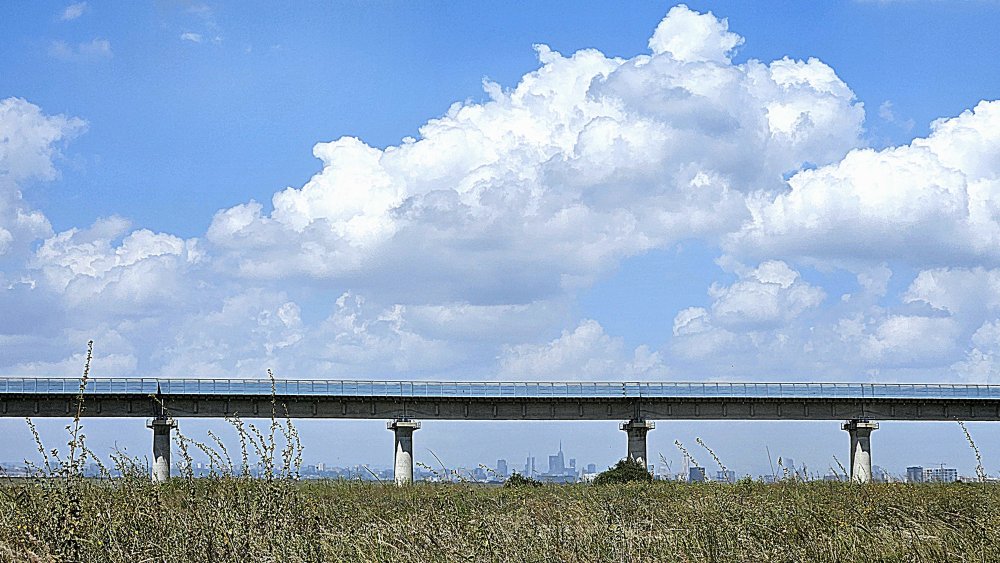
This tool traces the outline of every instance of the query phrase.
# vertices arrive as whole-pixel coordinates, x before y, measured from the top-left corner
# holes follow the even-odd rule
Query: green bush
[[[653,477],[641,462],[631,459],[622,459],[616,465],[601,473],[594,480],[594,484],[601,485],[608,484],[634,482],[632,481],[648,482],[652,481]]]
[[[519,487],[538,487],[543,486],[541,482],[530,477],[526,477],[518,473],[514,473],[504,482],[504,487],[508,488]]]

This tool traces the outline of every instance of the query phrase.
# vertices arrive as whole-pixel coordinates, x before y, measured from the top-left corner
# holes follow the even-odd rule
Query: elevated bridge
[[[863,482],[871,478],[870,435],[880,421],[1000,420],[1000,385],[830,383],[532,382],[464,382],[408,381],[133,378],[89,379],[82,391],[80,379],[54,378],[0,378],[0,417],[70,417],[81,411],[84,417],[150,417],[149,427],[154,430],[154,474],[169,475],[169,435],[178,417],[270,417],[273,399],[279,416],[297,418],[387,419],[396,436],[397,481],[406,482],[412,479],[412,434],[421,425],[416,419],[465,420],[624,420],[619,427],[628,434],[628,456],[646,463],[646,433],[655,427],[654,420],[846,420],[842,427],[852,435],[852,477]],[[84,407],[78,411],[80,397]]]

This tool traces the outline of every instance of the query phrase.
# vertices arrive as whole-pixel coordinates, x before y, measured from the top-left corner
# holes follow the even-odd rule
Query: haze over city
[[[482,7],[342,2],[279,7],[265,3],[175,2],[110,7],[103,3],[10,2],[0,11],[0,375],[75,377],[82,372],[87,340],[95,340],[94,377],[255,377],[407,380],[768,381],[996,383],[1000,368],[1000,116],[996,2],[911,2],[663,2],[510,4]],[[505,458],[517,470],[531,451],[541,459],[560,444],[582,465],[606,467],[622,457],[625,437],[608,422],[425,422],[414,438],[417,462],[471,467]],[[837,422],[661,422],[649,435],[650,460],[682,465],[675,439],[692,448],[700,437],[741,474],[767,475],[780,455],[824,473],[847,455],[848,439]],[[956,423],[886,422],[872,436],[874,463],[900,476],[908,466],[952,466],[969,475],[976,460]],[[392,437],[382,421],[299,421],[306,464],[392,466]],[[149,434],[141,420],[86,420],[92,448],[148,456]],[[37,456],[24,421],[2,418],[3,460]],[[967,425],[984,452],[1000,451],[1000,430],[987,423]],[[209,428],[234,436],[223,421],[183,420],[181,431],[199,438]],[[38,421],[43,436],[57,444],[65,421]],[[995,477],[1000,468],[989,454],[984,469]]]

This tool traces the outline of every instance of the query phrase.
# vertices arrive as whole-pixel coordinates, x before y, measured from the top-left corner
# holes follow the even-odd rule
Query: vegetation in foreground
[[[660,482],[602,486],[578,485],[508,488],[464,484],[396,486],[347,482],[304,483],[291,480],[241,478],[175,479],[159,486],[140,476],[107,480],[65,479],[6,483],[0,495],[0,560],[12,561],[546,561],[994,561],[1000,560],[1000,488],[977,485],[934,485],[815,483],[754,483],[690,485]]]
[[[419,484],[409,487],[355,482],[303,482],[297,479],[302,448],[291,420],[280,421],[273,391],[271,425],[262,429],[234,417],[230,421],[239,433],[239,459],[234,462],[222,441],[210,432],[211,446],[177,434],[175,440],[185,468],[181,476],[161,484],[150,482],[145,465],[121,455],[111,456],[116,472],[103,469],[101,479],[84,479],[82,469],[88,459],[99,462],[87,446],[81,423],[92,349],[90,342],[67,451],[45,448],[29,420],[43,463],[33,478],[0,480],[0,561],[63,562],[138,562],[456,561],[580,562],[609,561],[1000,561],[1000,487],[986,483],[981,461],[977,470],[983,483],[940,485],[805,483],[792,479],[769,485],[745,480],[734,485],[651,482],[642,465],[624,461],[603,474],[602,485],[543,485],[526,478],[507,487],[485,487],[474,484]],[[214,475],[196,479],[191,471],[191,448],[207,455]],[[248,471],[252,455],[265,478],[253,478]],[[966,430],[970,445],[980,460],[979,452]]]
[[[622,459],[614,466],[599,474],[593,481],[595,485],[622,484],[632,482],[651,482],[654,476],[647,469],[643,463],[632,459]]]

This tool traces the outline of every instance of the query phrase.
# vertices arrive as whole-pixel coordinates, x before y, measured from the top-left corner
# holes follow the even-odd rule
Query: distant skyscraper
[[[906,468],[906,481],[910,483],[916,483],[923,482],[924,478],[924,468],[920,466],[911,466]]]
[[[505,477],[508,475],[508,465],[506,459],[498,459],[496,465],[496,471],[500,477]]]
[[[563,452],[561,446],[561,442],[560,440],[558,453],[555,455],[548,456],[549,465],[548,470],[549,475],[561,475],[565,474],[565,465]]]
[[[591,463],[586,466],[586,473],[593,474],[593,473],[597,473],[597,468],[596,464]]]
[[[705,468],[703,467],[693,466],[689,468],[689,482],[694,483],[700,483],[705,481]]]

